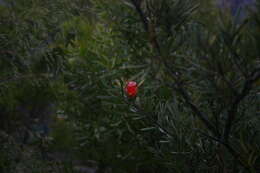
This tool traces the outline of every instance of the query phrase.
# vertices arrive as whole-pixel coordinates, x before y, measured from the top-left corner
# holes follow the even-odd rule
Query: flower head
[[[132,98],[136,96],[137,95],[138,87],[136,82],[134,81],[128,81],[125,88],[125,91],[128,97]]]

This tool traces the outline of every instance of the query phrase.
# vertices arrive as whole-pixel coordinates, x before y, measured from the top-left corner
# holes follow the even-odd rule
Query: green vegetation
[[[58,173],[87,172],[91,169],[97,172],[129,173],[216,172],[260,172],[260,117],[259,113],[260,55],[260,25],[259,4],[254,4],[254,9],[245,6],[241,14],[235,14],[230,10],[216,5],[213,1],[194,0],[31,0],[0,0],[0,173]],[[138,95],[134,98],[128,98],[124,88],[127,82],[132,80],[138,83]]]

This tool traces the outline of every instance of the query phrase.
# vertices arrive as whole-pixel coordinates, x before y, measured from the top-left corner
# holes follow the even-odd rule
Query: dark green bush
[[[259,111],[260,41],[260,17],[257,10],[259,4],[255,4],[253,9],[244,7],[240,10],[252,10],[242,15],[230,13],[229,9],[218,7],[211,1],[193,0],[109,0],[71,1],[65,0],[39,1],[19,0],[15,2],[5,0],[0,5],[0,74],[0,102],[1,138],[2,154],[0,158],[0,172],[14,172],[18,169],[24,172],[32,172],[61,171],[72,172],[79,162],[89,166],[93,159],[101,171],[124,172],[152,172],[157,173],[178,172],[259,172],[260,139],[259,132],[260,125]],[[127,80],[135,80],[139,85],[137,98],[129,99],[123,91]]]

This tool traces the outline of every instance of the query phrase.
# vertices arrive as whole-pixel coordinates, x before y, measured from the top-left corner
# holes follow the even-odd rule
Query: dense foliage
[[[184,0],[57,0],[0,0],[0,147],[0,173],[21,172],[86,172],[94,169],[100,172],[126,173],[211,172],[260,172],[260,119],[259,114],[260,50],[260,17],[259,12],[260,4],[256,1],[230,1],[225,5],[224,1]],[[138,93],[136,97],[128,97],[125,91],[125,84],[131,80],[138,82]]]

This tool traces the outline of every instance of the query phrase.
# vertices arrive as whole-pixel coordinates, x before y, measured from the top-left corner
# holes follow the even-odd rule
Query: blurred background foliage
[[[260,41],[260,27],[259,2],[251,0],[236,1],[208,0],[78,0],[72,1],[66,0],[0,0],[0,147],[0,173],[25,172],[64,172],[149,173],[186,172],[260,172],[260,119],[259,115]],[[139,83],[138,96],[133,99],[128,99],[123,90],[127,80],[133,80]]]

